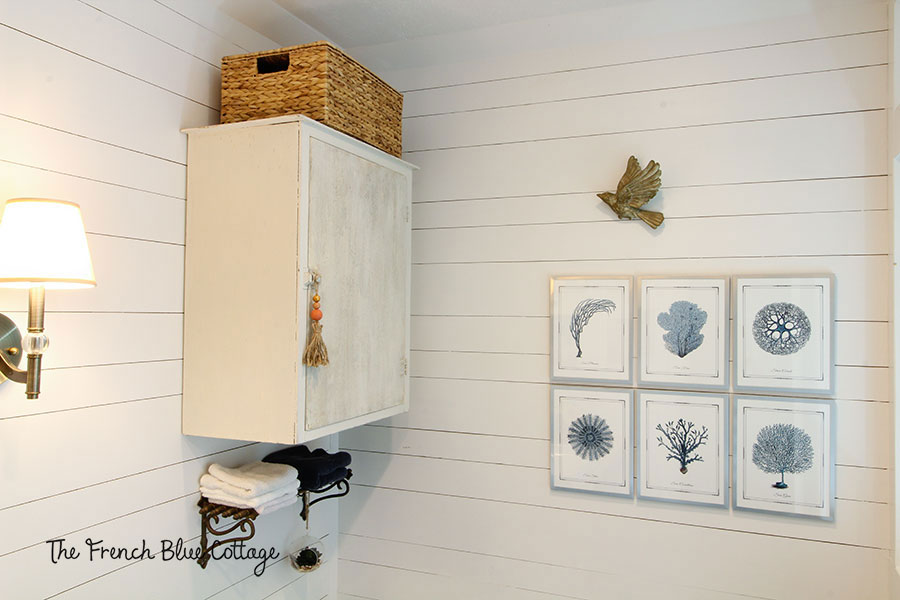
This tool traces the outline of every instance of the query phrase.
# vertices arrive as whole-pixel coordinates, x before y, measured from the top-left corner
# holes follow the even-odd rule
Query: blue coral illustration
[[[582,351],[580,343],[581,334],[589,321],[594,314],[598,312],[611,313],[616,309],[616,305],[612,300],[606,299],[584,299],[575,308],[572,314],[570,325],[570,332],[575,342],[577,350],[576,358],[582,357]]]
[[[580,458],[591,461],[595,461],[609,454],[613,446],[613,433],[605,419],[589,413],[583,415],[572,421],[568,429],[568,440],[574,451]]]
[[[767,353],[778,356],[794,354],[804,347],[810,338],[811,330],[810,322],[804,311],[795,304],[784,302],[777,302],[766,305],[757,312],[752,325],[753,337],[758,346]]]
[[[785,473],[801,473],[810,469],[813,464],[814,452],[810,436],[802,429],[792,424],[779,423],[765,426],[760,430],[752,449],[752,462],[765,473],[781,474],[781,480],[773,484],[774,488],[783,489],[789,487],[785,480]]]
[[[668,332],[662,336],[666,349],[680,358],[684,357],[701,346],[705,336],[700,333],[707,320],[707,312],[703,310],[695,303],[683,300],[672,302],[668,312],[660,313],[657,318],[657,324]]]
[[[701,446],[706,444],[709,436],[707,426],[700,427],[691,422],[680,418],[676,421],[670,421],[664,424],[658,424],[656,430],[662,434],[657,437],[658,445],[666,449],[668,453],[666,460],[676,459],[680,465],[680,472],[685,475],[688,471],[687,466],[694,462],[702,462],[703,458],[697,451]]]

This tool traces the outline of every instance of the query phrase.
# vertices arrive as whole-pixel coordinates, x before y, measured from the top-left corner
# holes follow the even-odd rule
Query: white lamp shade
[[[70,289],[91,287],[96,285],[91,259],[79,206],[74,203],[57,200],[30,198],[16,198],[7,201],[0,218],[0,287],[26,288],[40,286],[50,289]]]

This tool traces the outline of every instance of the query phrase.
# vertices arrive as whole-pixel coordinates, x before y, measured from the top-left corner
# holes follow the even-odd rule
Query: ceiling
[[[630,2],[627,0],[275,0],[279,5],[341,46],[348,48],[386,43],[475,29],[520,21],[597,9]]]

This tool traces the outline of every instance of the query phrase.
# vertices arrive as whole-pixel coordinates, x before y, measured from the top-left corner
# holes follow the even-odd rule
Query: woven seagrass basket
[[[336,47],[325,41],[275,50],[223,57],[222,62],[221,123],[229,123],[290,114],[303,114],[398,157],[402,151],[402,95]]]

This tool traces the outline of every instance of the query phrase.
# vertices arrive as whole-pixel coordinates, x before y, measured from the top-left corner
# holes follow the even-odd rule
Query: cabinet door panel
[[[320,288],[323,334],[331,362],[327,367],[306,370],[306,430],[314,429],[403,404],[405,400],[408,312],[409,247],[404,241],[408,238],[408,180],[406,175],[380,165],[311,136],[309,147],[309,209],[308,264],[322,274]]]

